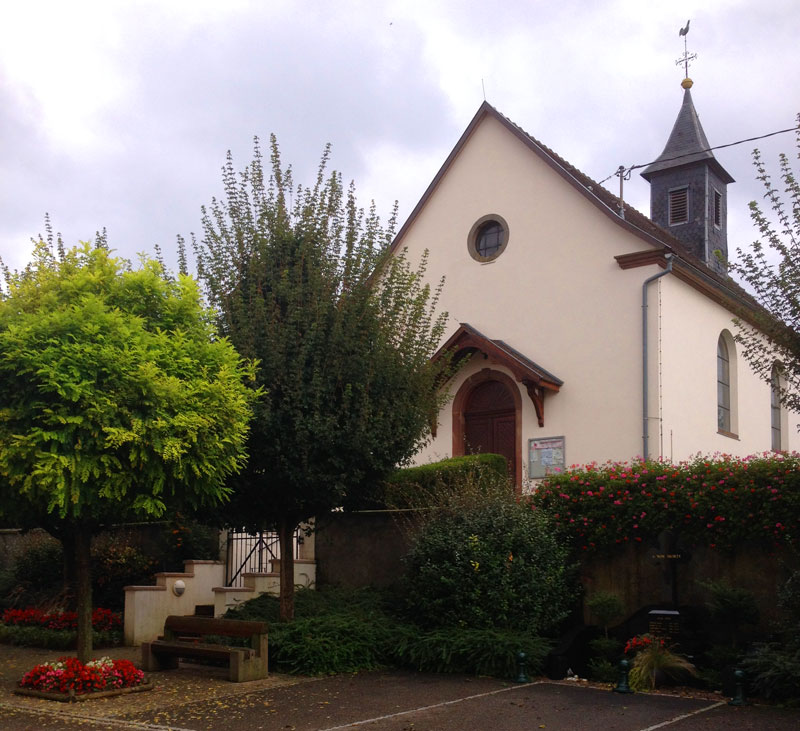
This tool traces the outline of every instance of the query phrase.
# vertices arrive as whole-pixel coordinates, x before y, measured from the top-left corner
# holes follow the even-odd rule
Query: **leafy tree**
[[[22,527],[41,526],[61,541],[74,569],[78,615],[78,656],[85,661],[91,652],[90,541],[103,524],[162,516],[169,510],[215,503],[229,494],[224,479],[242,468],[253,392],[242,380],[252,376],[252,366],[243,365],[230,343],[216,336],[195,282],[187,277],[167,278],[158,262],[143,259],[139,270],[112,256],[104,246],[92,248],[87,244],[68,250],[38,242],[30,265],[20,272],[6,272],[6,288],[0,299],[0,512]]]
[[[781,402],[789,409],[800,413],[800,184],[786,154],[779,155],[779,175],[783,190],[776,186],[768,172],[759,151],[755,149],[753,156],[758,178],[763,184],[772,218],[756,200],[750,203],[751,217],[760,235],[747,252],[737,248],[738,260],[730,264],[730,270],[739,276],[752,290],[767,313],[755,314],[755,326],[738,320],[739,330],[736,339],[743,345],[743,354],[755,372],[765,381],[771,382],[774,366],[779,364]],[[800,158],[800,115],[798,115],[797,147]],[[782,193],[788,194],[788,204],[782,197]]]
[[[283,169],[274,136],[271,141],[271,170],[265,174],[258,139],[253,161],[237,175],[229,152],[223,171],[225,196],[203,209],[203,240],[193,243],[200,278],[205,284],[209,300],[219,312],[221,329],[243,356],[259,360],[257,382],[267,394],[256,406],[249,444],[250,459],[246,470],[235,481],[235,496],[224,515],[231,526],[259,530],[274,527],[279,532],[281,549],[281,616],[285,621],[293,617],[293,531],[303,520],[363,500],[391,469],[408,461],[418,449],[441,404],[437,388],[444,364],[430,362],[443,333],[446,314],[434,314],[439,292],[423,283],[424,263],[414,270],[403,255],[389,256],[387,249],[393,235],[394,216],[384,229],[373,207],[366,213],[357,207],[353,186],[345,191],[339,174],[325,172],[330,150],[324,152],[314,186],[294,188],[290,169]]]

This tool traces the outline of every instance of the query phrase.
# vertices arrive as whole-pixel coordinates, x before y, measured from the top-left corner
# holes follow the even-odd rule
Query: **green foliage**
[[[589,642],[589,646],[595,656],[606,659],[612,663],[621,659],[623,654],[623,646],[621,642],[613,638],[602,636],[594,639]]]
[[[499,677],[512,678],[517,675],[517,654],[521,649],[526,655],[526,671],[531,674],[540,673],[551,644],[548,640],[522,630],[497,629],[492,627],[474,628],[451,627],[420,632],[412,627],[408,627],[394,645],[395,663],[425,672],[470,673]]]
[[[790,622],[795,625],[800,625],[800,570],[794,570],[778,593],[778,602],[780,607],[785,611]]]
[[[77,639],[77,632],[73,630],[53,630],[40,627],[4,625],[0,622],[0,643],[4,644],[58,650],[71,650],[76,647]],[[123,637],[121,631],[93,631],[92,646],[97,647],[110,647],[122,645]]]
[[[760,614],[754,594],[748,590],[732,586],[723,580],[716,581],[709,580],[697,582],[710,593],[710,600],[706,603],[711,615],[712,619],[730,629],[732,646],[736,647],[738,640],[738,630],[741,624],[759,624]]]
[[[219,535],[218,529],[178,513],[169,522],[160,536],[157,548],[158,555],[159,571],[183,571],[185,560],[218,560],[220,552]]]
[[[64,572],[63,549],[58,542],[48,537],[41,536],[27,545],[25,550],[17,556],[12,568],[12,581],[9,592],[3,597],[3,604],[9,606],[43,606],[62,595],[64,587]]]
[[[167,279],[157,262],[144,260],[137,271],[102,248],[75,247],[58,259],[42,241],[35,250],[33,262],[22,272],[7,275],[7,290],[0,301],[0,507],[6,515],[44,525],[66,521],[102,522],[130,515],[146,517],[163,515],[168,501],[194,505],[215,501],[225,493],[224,478],[242,467],[250,399],[242,381],[249,374],[228,342],[216,338],[194,282],[187,277]]]
[[[516,673],[516,654],[520,649],[526,653],[529,673],[540,671],[550,643],[523,630],[445,628],[426,631],[396,613],[397,602],[393,597],[375,589],[353,589],[298,590],[296,600],[296,617],[292,623],[279,623],[279,600],[275,597],[262,595],[227,613],[228,618],[264,621],[269,622],[270,666],[276,671],[310,675],[363,671],[385,666],[411,667],[422,671],[472,673],[511,677]]]
[[[778,604],[785,612],[785,619],[777,629],[782,641],[756,644],[740,665],[746,674],[751,691],[765,698],[793,705],[800,705],[800,686],[797,681],[800,676],[800,589],[800,571],[795,570],[778,594]]]
[[[800,271],[800,184],[787,155],[781,154],[779,158],[779,177],[782,184],[775,186],[758,149],[752,155],[758,178],[763,184],[769,212],[756,201],[750,203],[751,216],[759,235],[747,251],[737,248],[737,261],[730,263],[730,271],[739,276],[755,295],[756,300],[764,309],[749,308],[737,322],[739,328],[735,339],[742,345],[742,353],[753,370],[766,382],[770,382],[774,365],[779,364],[781,375],[780,391],[782,405],[796,412],[800,412]],[[797,147],[800,152],[800,123],[797,134]]]
[[[355,615],[345,614],[336,614],[328,616],[297,618],[293,622],[274,625],[270,637],[270,651],[277,671],[310,675],[330,674],[371,670],[386,664],[389,647],[392,643],[394,629],[388,618],[380,622],[372,618],[369,622]]]
[[[656,461],[596,464],[571,469],[545,479],[532,496],[532,504],[552,519],[560,534],[576,551],[588,554],[609,551],[626,544],[651,540],[667,527],[677,531],[690,544],[730,550],[747,541],[760,541],[768,545],[800,545],[800,455],[771,453],[744,458],[726,456],[700,457],[676,465]]]
[[[598,621],[604,630],[605,638],[608,639],[608,625],[615,619],[621,616],[624,610],[624,606],[619,596],[613,592],[599,591],[591,595],[586,601],[586,605],[591,613]]]
[[[740,665],[746,674],[749,689],[753,693],[767,699],[793,705],[800,705],[800,689],[798,685],[800,674],[800,643],[794,642],[787,645],[779,643],[758,643]]]
[[[443,399],[439,386],[448,366],[447,359],[431,360],[443,335],[447,313],[435,314],[442,283],[433,289],[425,280],[426,256],[414,269],[402,251],[390,256],[388,248],[394,234],[394,215],[385,229],[373,209],[358,209],[353,186],[345,190],[340,174],[326,172],[330,150],[325,150],[314,185],[294,187],[290,169],[283,169],[276,140],[272,136],[270,163],[265,171],[257,139],[252,162],[240,173],[235,172],[230,152],[223,170],[224,197],[203,210],[203,239],[193,242],[199,273],[209,300],[219,313],[219,327],[243,356],[258,361],[257,381],[266,391],[253,416],[247,471],[231,483],[235,488],[233,498],[220,517],[227,525],[254,530],[276,527],[284,544],[298,523],[341,506],[360,506],[375,499],[375,491],[390,471],[410,460],[424,442]],[[292,617],[291,556],[283,549],[285,570],[281,585],[283,618]]]
[[[156,561],[130,542],[124,534],[113,533],[100,536],[92,544],[92,573],[93,579],[92,596],[94,605],[117,611],[123,611],[125,598],[123,588],[129,585],[143,585],[152,583],[153,575],[157,569]]]
[[[617,666],[607,659],[603,658],[594,658],[589,661],[588,666],[590,679],[602,683],[616,683],[619,678],[619,671]]]
[[[441,501],[441,492],[459,491],[466,483],[477,482],[479,489],[483,486],[490,490],[496,483],[498,478],[508,482],[507,462],[502,455],[485,453],[451,458],[432,463],[401,469],[394,472],[387,478],[383,503],[392,508],[426,508]]]
[[[455,504],[435,513],[420,531],[405,561],[407,569],[404,581],[404,593],[412,618],[424,628],[446,627],[523,629],[538,634],[554,628],[567,614],[575,595],[572,572],[567,560],[567,549],[559,542],[544,515],[516,502],[512,495],[483,495],[483,502]]]
[[[314,186],[294,188],[290,171],[282,168],[276,140],[272,137],[270,170],[264,170],[257,140],[253,162],[238,175],[229,156],[223,171],[225,199],[213,201],[203,214],[204,238],[194,243],[199,275],[218,314],[220,327],[244,356],[259,360],[257,379],[268,391],[254,413],[248,470],[236,483],[236,494],[226,514],[232,524],[260,530],[288,518],[293,524],[368,495],[395,466],[408,460],[418,449],[439,406],[438,379],[444,366],[430,362],[443,332],[445,315],[433,315],[439,293],[424,282],[424,261],[414,270],[402,255],[387,258],[386,249],[393,236],[394,219],[385,230],[374,210],[358,209],[353,188],[344,189],[340,174],[326,174],[329,152],[325,151]]]

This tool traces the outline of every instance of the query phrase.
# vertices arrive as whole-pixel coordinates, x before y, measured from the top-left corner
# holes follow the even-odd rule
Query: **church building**
[[[683,81],[683,102],[662,154],[641,173],[651,186],[651,218],[626,205],[488,104],[483,103],[395,239],[393,251],[405,250],[413,263],[428,249],[428,274],[433,282],[445,275],[441,306],[450,313],[449,330],[440,350],[465,363],[446,385],[450,399],[440,412],[432,440],[417,457],[418,464],[477,451],[504,454],[519,488],[555,469],[594,462],[627,461],[639,456],[681,461],[699,453],[745,455],[767,451],[799,448],[798,417],[782,408],[775,394],[780,372],[777,363],[772,385],[757,378],[739,352],[734,316],[749,320],[759,305],[725,273],[727,186],[735,181],[714,156],[694,107],[688,78]]]

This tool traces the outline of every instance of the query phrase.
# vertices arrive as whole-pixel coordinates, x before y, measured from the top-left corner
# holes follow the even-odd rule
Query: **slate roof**
[[[736,182],[714,157],[694,106],[689,88],[685,88],[683,102],[665,147],[660,156],[640,174],[649,182],[654,174],[660,171],[679,168],[703,161],[707,162],[724,183]]]

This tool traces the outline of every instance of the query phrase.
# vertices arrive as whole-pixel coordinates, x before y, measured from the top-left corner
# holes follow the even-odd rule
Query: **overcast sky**
[[[253,136],[277,135],[285,163],[293,164],[296,182],[311,182],[325,143],[333,146],[332,167],[355,182],[361,204],[373,199],[384,215],[398,199],[403,222],[484,99],[596,181],[620,166],[649,162],[661,153],[682,101],[682,69],[674,64],[684,50],[678,31],[690,17],[689,50],[699,55],[690,68],[693,100],[712,146],[792,127],[800,107],[800,3],[795,0],[672,0],[514,0],[492,1],[272,0],[71,0],[3,3],[0,12],[0,256],[14,269],[29,260],[30,238],[42,232],[45,211],[69,244],[92,238],[96,230],[107,227],[110,246],[128,258],[159,245],[174,264],[176,235],[200,231],[200,206],[221,193],[220,169],[230,148],[239,167],[250,161]],[[732,250],[754,238],[746,202],[762,195],[749,160],[754,142],[715,153],[737,182],[729,187],[729,245]],[[626,187],[626,199],[648,214],[649,187],[636,173]],[[785,134],[757,143],[772,164],[780,151],[794,152],[794,136]]]

